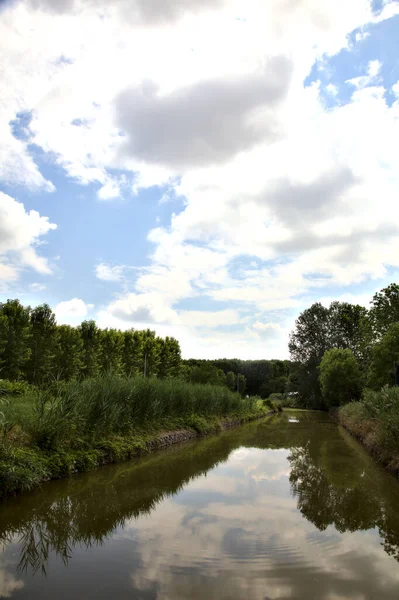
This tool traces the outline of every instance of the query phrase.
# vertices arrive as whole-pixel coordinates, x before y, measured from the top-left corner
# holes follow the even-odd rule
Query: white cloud
[[[179,311],[179,320],[185,325],[193,327],[208,327],[213,328],[221,326],[233,326],[239,324],[242,320],[238,311],[231,309],[225,309],[227,310],[212,311],[190,310]]]
[[[51,269],[47,259],[40,255],[36,249],[42,237],[56,228],[55,224],[51,223],[47,217],[41,216],[36,210],[26,211],[24,205],[5,193],[0,192],[0,280],[4,283],[15,281],[18,277],[21,270],[25,268],[30,268],[44,275],[51,274]]]
[[[130,324],[169,324],[178,323],[178,318],[176,312],[163,302],[162,298],[158,295],[148,294],[138,294],[130,293],[113,302],[108,306],[107,311],[111,316]]]
[[[46,285],[38,283],[33,283],[29,285],[29,289],[32,291],[37,292],[46,290]]]
[[[93,308],[93,305],[87,304],[81,299],[77,298],[72,299],[67,301],[63,301],[57,304],[54,310],[58,323],[74,325],[78,324],[87,317],[89,310]]]
[[[170,192],[185,199],[183,210],[147,236],[153,247],[150,266],[139,270],[134,289],[103,308],[100,318],[127,326],[146,323],[178,331],[189,352],[247,353],[265,351],[261,334],[277,333],[266,351],[277,352],[286,337],[285,314],[301,308],[303,299],[315,292],[328,296],[329,286],[346,286],[386,276],[388,266],[399,266],[399,236],[395,218],[399,184],[399,156],[396,149],[399,132],[399,102],[388,107],[380,78],[381,63],[370,59],[367,73],[348,80],[353,86],[352,96],[345,106],[339,102],[339,89],[331,82],[325,88],[338,102],[327,110],[320,94],[320,82],[304,88],[304,82],[316,60],[327,68],[328,56],[350,46],[348,34],[357,30],[356,41],[364,40],[366,26],[390,17],[398,8],[398,3],[387,3],[378,16],[372,14],[370,0],[287,0],[220,2],[135,1],[96,2],[33,0],[4,8],[0,32],[4,49],[4,76],[0,85],[1,110],[0,163],[7,164],[6,156],[20,157],[8,162],[15,171],[5,176],[10,180],[18,174],[26,185],[49,188],[29,154],[26,141],[14,139],[8,123],[21,111],[29,111],[33,117],[25,134],[81,184],[97,183],[99,199],[116,199],[128,185],[136,193],[141,188],[168,182]],[[44,272],[48,266],[35,250],[36,236],[19,253],[19,260]],[[216,331],[218,326],[239,318],[244,308],[252,312],[254,325],[243,321],[239,332]],[[95,272],[104,281],[121,281],[123,267],[100,264]],[[198,299],[205,296],[209,301],[235,303],[227,310],[202,311]],[[275,321],[270,311],[279,311],[281,331],[254,326]],[[178,311],[179,301],[189,297],[198,304],[196,311]],[[4,264],[9,279],[18,277],[19,264]],[[250,257],[254,265],[235,271],[233,265]],[[131,171],[131,180],[114,174]],[[248,343],[248,330],[255,336]]]
[[[122,281],[123,277],[124,266],[111,266],[104,263],[99,263],[95,268],[96,277],[101,280],[106,281],[115,282]]]
[[[370,36],[370,32],[366,31],[356,32],[355,39],[356,43],[358,43],[366,39]]]
[[[368,62],[367,75],[361,76],[347,80],[347,83],[349,83],[358,89],[361,89],[371,85],[376,82],[378,82],[378,78],[382,67],[382,63],[376,59]]]

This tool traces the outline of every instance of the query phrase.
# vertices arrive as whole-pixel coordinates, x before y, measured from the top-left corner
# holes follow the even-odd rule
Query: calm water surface
[[[297,412],[278,416],[199,441],[174,447],[136,462],[102,468],[93,473],[47,484],[37,492],[9,500],[0,506],[0,597],[16,599],[204,599],[305,599],[399,600],[399,483],[377,467],[349,435],[323,415]]]

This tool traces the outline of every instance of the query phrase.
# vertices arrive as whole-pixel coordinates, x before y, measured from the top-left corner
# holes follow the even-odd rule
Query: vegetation
[[[170,337],[163,339],[156,336],[155,332],[149,330],[141,331],[132,330],[124,332],[114,329],[100,330],[94,321],[84,321],[77,329],[66,325],[57,325],[55,316],[48,305],[44,304],[33,309],[22,306],[18,300],[10,300],[0,304],[0,374],[6,381],[25,381],[44,388],[56,380],[69,381],[74,379],[91,378],[110,372],[127,376],[140,375],[164,378],[176,377],[180,376],[181,354],[178,341]]]
[[[204,380],[208,375],[213,383],[227,384],[230,389],[238,390],[241,394],[258,395],[262,398],[266,398],[273,393],[284,393],[291,390],[290,379],[292,363],[287,360],[250,360],[228,359],[205,360],[201,359],[190,359],[182,361],[184,375],[187,380],[198,381],[199,376]]]
[[[299,316],[290,337],[289,347],[292,360],[289,378],[291,390],[298,392],[298,405],[304,408],[324,409],[350,401],[359,399],[361,392],[367,388],[379,390],[385,385],[394,385],[394,362],[399,361],[399,285],[392,284],[386,288],[375,294],[371,302],[370,310],[344,302],[334,302],[327,308],[319,303],[314,304]],[[341,353],[328,354],[322,371],[323,357],[332,350],[347,351],[345,356]],[[337,364],[338,356],[342,357],[345,366]],[[332,356],[336,357],[335,368],[332,364]],[[326,382],[330,377],[330,385]],[[331,390],[329,394],[327,388]]]
[[[319,377],[323,399],[328,407],[345,404],[353,400],[359,399],[361,394],[361,376],[360,371],[353,353],[350,349],[342,349],[334,348],[324,353],[319,369],[320,375]]]
[[[127,377],[109,374],[101,376],[66,382],[56,382],[53,386],[42,390],[31,388],[25,394],[17,396],[3,395],[1,400],[0,429],[0,496],[37,485],[41,481],[56,477],[62,477],[77,471],[84,471],[103,463],[129,458],[148,449],[148,444],[156,438],[159,432],[185,428],[204,433],[220,430],[220,420],[226,418],[242,421],[264,414],[264,409],[258,405],[257,399],[244,399],[224,386],[214,386],[207,384],[189,384],[179,379],[164,379],[137,377]]]
[[[362,401],[348,404],[340,409],[338,416],[339,421],[352,433],[361,440],[367,449],[386,466],[399,475],[399,387],[386,387],[379,391],[365,390]]]

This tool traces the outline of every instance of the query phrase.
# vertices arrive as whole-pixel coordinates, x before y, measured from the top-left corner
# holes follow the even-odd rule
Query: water
[[[338,600],[399,599],[399,483],[376,466],[348,434],[321,414],[297,413],[286,414],[229,431],[217,436],[174,447],[134,462],[103,468],[89,474],[47,484],[38,492],[7,500],[0,508],[0,597],[18,599],[174,599]]]

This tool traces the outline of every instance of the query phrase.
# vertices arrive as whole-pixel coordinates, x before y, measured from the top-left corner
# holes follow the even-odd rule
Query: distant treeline
[[[123,332],[116,329],[100,329],[93,320],[84,321],[80,326],[58,325],[54,314],[49,306],[45,304],[33,308],[25,307],[17,300],[10,300],[0,304],[0,379],[7,379],[13,381],[24,380],[36,385],[41,385],[55,379],[68,380],[85,377],[94,377],[109,372],[131,376],[139,375],[156,376],[162,378],[179,377],[181,367],[181,354],[179,342],[171,337],[160,338],[151,330],[140,331],[131,329]]]
[[[393,283],[373,296],[369,309],[359,305],[335,301],[328,308],[319,303],[315,303],[298,317],[295,327],[290,337],[289,348],[293,362],[290,385],[291,389],[297,391],[301,405],[310,408],[327,408],[362,398],[364,389],[379,390],[386,385],[391,386],[395,385],[394,365],[399,362],[399,285]]]
[[[225,383],[232,389],[236,389],[242,393],[246,392],[249,395],[258,395],[266,399],[271,393],[283,393],[290,390],[291,361],[285,360],[256,360],[222,359],[209,360],[195,359],[183,360],[183,371],[186,378],[196,383],[200,383],[206,380],[211,383]]]

